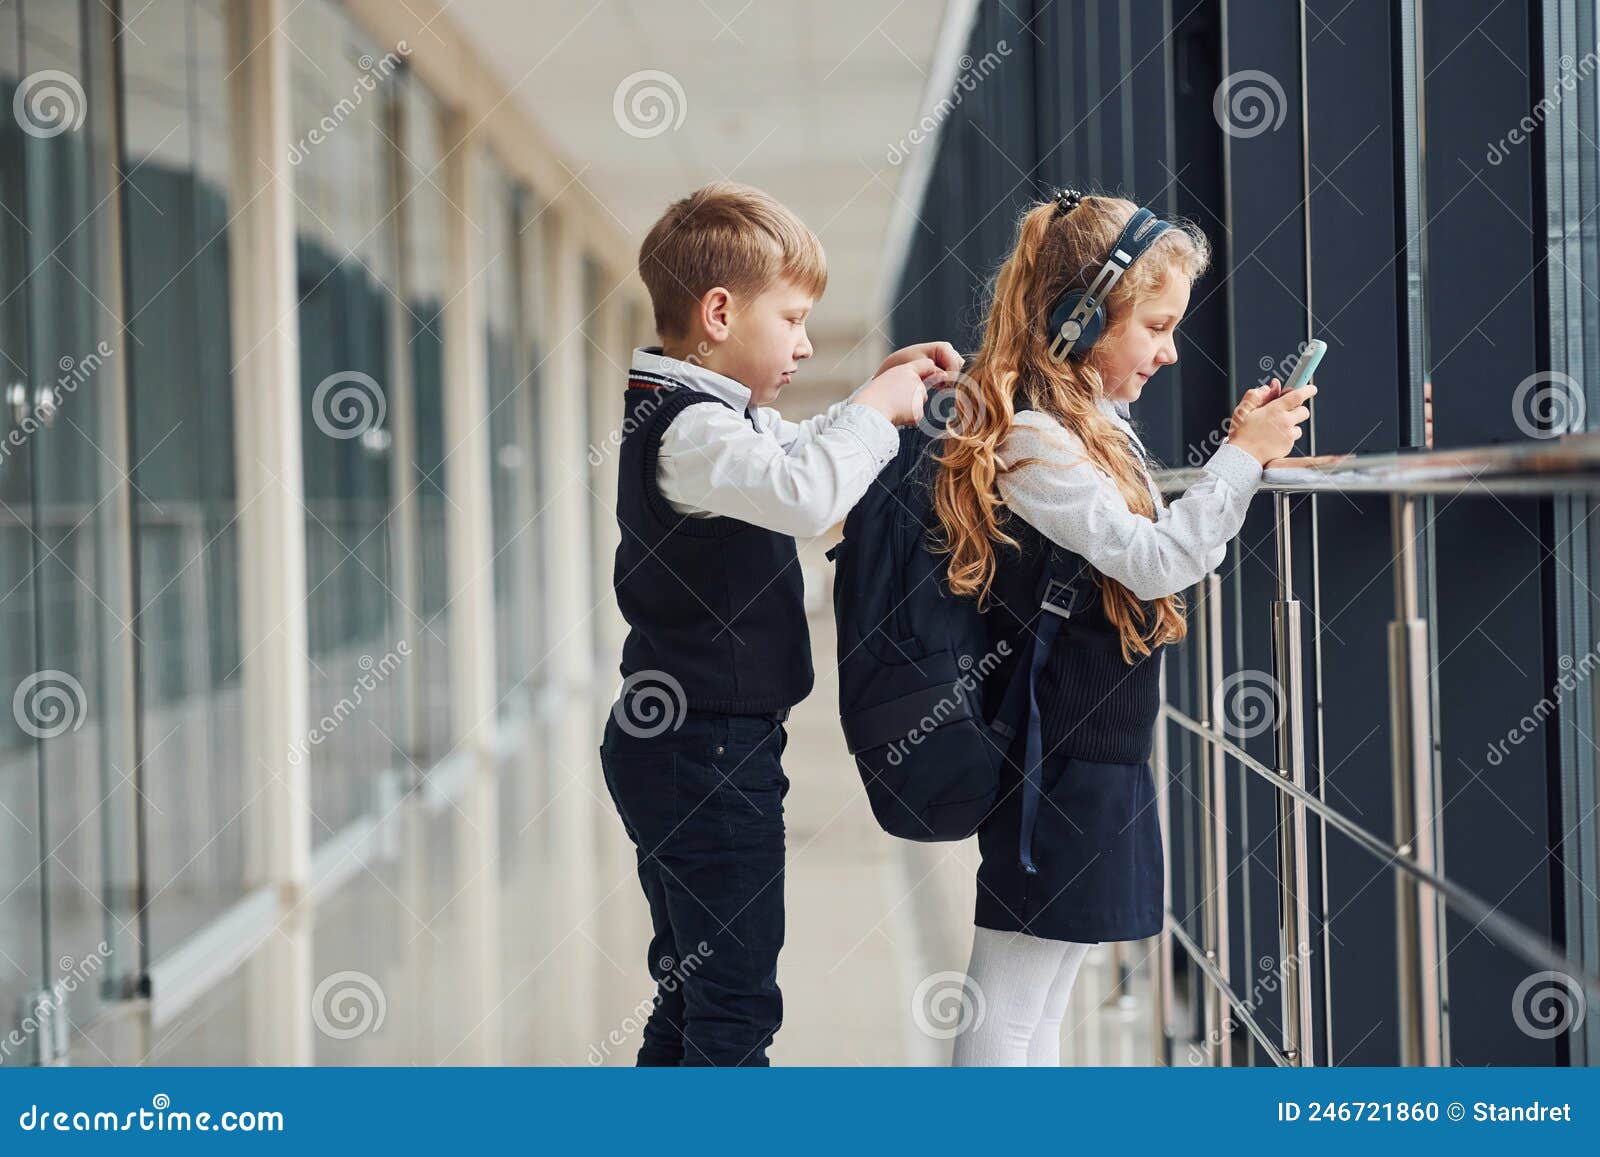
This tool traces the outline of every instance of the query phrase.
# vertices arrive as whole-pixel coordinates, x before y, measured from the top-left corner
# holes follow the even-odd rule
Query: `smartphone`
[[[1282,393],[1287,393],[1304,385],[1311,381],[1314,371],[1328,348],[1322,340],[1312,339],[1306,345],[1292,374],[1283,387]]]

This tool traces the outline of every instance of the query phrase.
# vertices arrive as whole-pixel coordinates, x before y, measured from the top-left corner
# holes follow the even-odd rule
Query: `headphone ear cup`
[[[1073,290],[1062,295],[1051,312],[1049,320],[1049,341],[1053,345],[1059,336],[1061,328],[1066,323],[1085,295],[1083,290]],[[1096,308],[1083,323],[1081,332],[1073,346],[1070,356],[1080,356],[1088,352],[1104,328],[1105,317],[1102,305]]]
[[[1069,291],[1058,298],[1054,307],[1051,311],[1048,319],[1049,331],[1049,337],[1052,343],[1057,339],[1061,328],[1070,316],[1083,296],[1082,291]]]
[[[1100,306],[1083,322],[1083,332],[1076,343],[1072,352],[1074,356],[1082,357],[1088,353],[1093,347],[1104,329],[1105,321],[1104,307]]]

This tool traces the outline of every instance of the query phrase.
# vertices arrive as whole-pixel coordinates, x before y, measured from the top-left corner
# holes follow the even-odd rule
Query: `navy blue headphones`
[[[1104,330],[1106,322],[1104,303],[1110,291],[1123,274],[1171,225],[1146,209],[1140,208],[1135,212],[1115,243],[1105,263],[1087,287],[1066,290],[1058,297],[1049,314],[1050,356],[1058,362],[1073,354],[1081,358],[1089,352]],[[1084,194],[1068,188],[1057,195],[1056,215],[1064,215],[1076,207]]]

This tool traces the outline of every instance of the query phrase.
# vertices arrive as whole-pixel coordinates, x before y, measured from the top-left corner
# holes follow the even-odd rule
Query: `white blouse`
[[[1145,477],[1157,510],[1157,521],[1131,511],[1113,479],[1086,458],[1081,440],[1049,415],[1036,410],[1020,411],[997,453],[1004,464],[1032,456],[1041,460],[998,478],[999,493],[1008,508],[1057,545],[1081,555],[1099,571],[1121,583],[1142,601],[1182,592],[1222,563],[1227,543],[1239,532],[1263,471],[1259,462],[1241,447],[1224,443],[1202,467],[1207,476],[1167,506],[1146,470]],[[1148,456],[1126,419],[1126,407],[1101,400],[1101,409],[1125,432],[1142,457]]]

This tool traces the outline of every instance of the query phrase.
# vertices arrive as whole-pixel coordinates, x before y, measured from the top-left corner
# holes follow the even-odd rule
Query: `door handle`
[[[33,411],[40,423],[46,427],[52,426],[57,407],[55,393],[48,387],[42,386],[36,390],[33,405]]]
[[[29,405],[26,384],[21,381],[13,381],[6,387],[5,396],[5,402],[10,406],[14,423],[19,426],[25,421],[29,411]]]

